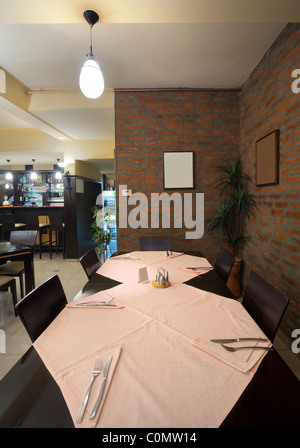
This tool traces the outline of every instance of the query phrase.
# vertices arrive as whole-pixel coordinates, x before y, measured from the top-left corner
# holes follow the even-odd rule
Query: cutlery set
[[[249,346],[233,347],[225,345],[223,344],[230,343],[244,341],[253,341],[268,342],[268,340],[269,339],[245,337],[247,338],[242,338],[222,339],[211,339],[211,342],[218,343],[222,345],[222,347],[228,351],[233,352],[240,350],[247,349],[258,349],[262,350],[273,351],[273,347],[257,346]]]
[[[76,302],[76,305],[79,306],[110,306],[114,307],[117,306],[117,305],[110,303],[115,299],[113,298],[108,301],[90,301]]]
[[[96,377],[102,373],[102,357],[96,357],[95,364],[92,373],[92,380],[84,398],[80,408],[76,419],[76,423],[81,423],[83,418],[83,417],[89,397],[92,386]],[[94,419],[96,415],[102,400],[105,388],[106,382],[110,367],[113,358],[111,355],[106,361],[104,365],[102,381],[100,391],[92,411],[89,418],[90,420]]]
[[[197,267],[186,267],[185,269],[195,270],[204,269],[210,270],[214,269],[213,267],[209,266],[210,267],[206,266],[199,266]]]

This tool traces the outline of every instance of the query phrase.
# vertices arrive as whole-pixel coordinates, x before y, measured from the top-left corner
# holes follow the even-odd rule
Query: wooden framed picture
[[[164,189],[185,189],[194,188],[194,152],[190,151],[170,151],[168,152],[164,152],[163,166],[164,172]]]
[[[279,130],[273,131],[262,138],[256,141],[256,186],[271,185],[279,183]]]

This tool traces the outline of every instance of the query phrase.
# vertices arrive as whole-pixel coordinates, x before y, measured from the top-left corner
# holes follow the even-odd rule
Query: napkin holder
[[[147,269],[145,266],[144,268],[140,268],[138,274],[138,283],[140,283],[144,284],[149,282]]]

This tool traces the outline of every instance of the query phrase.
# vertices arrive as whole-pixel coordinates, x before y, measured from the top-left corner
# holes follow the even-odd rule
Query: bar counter
[[[27,206],[29,207],[23,206],[0,206],[0,214],[14,214],[16,222],[25,222],[24,215],[34,213],[40,216],[45,216],[54,213],[60,213],[64,214],[64,206]]]

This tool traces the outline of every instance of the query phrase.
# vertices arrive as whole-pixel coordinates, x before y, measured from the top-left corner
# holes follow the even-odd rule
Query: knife
[[[79,302],[75,303],[75,305],[80,306],[108,306],[115,307],[118,305],[109,303],[101,302],[96,302],[90,301],[92,302]]]
[[[107,360],[104,366],[103,373],[103,377],[100,391],[91,414],[90,415],[89,419],[93,420],[95,417],[101,402],[103,395],[105,387],[107,377],[110,367],[113,357],[114,356],[110,356]]]
[[[200,266],[198,267],[186,267],[185,269],[197,270],[200,269],[213,269],[213,267],[202,266],[202,267]]]
[[[211,339],[211,342],[218,343],[229,343],[243,341],[255,341],[268,342],[268,339],[258,338],[252,338],[248,337],[250,338],[244,338],[226,339]]]

